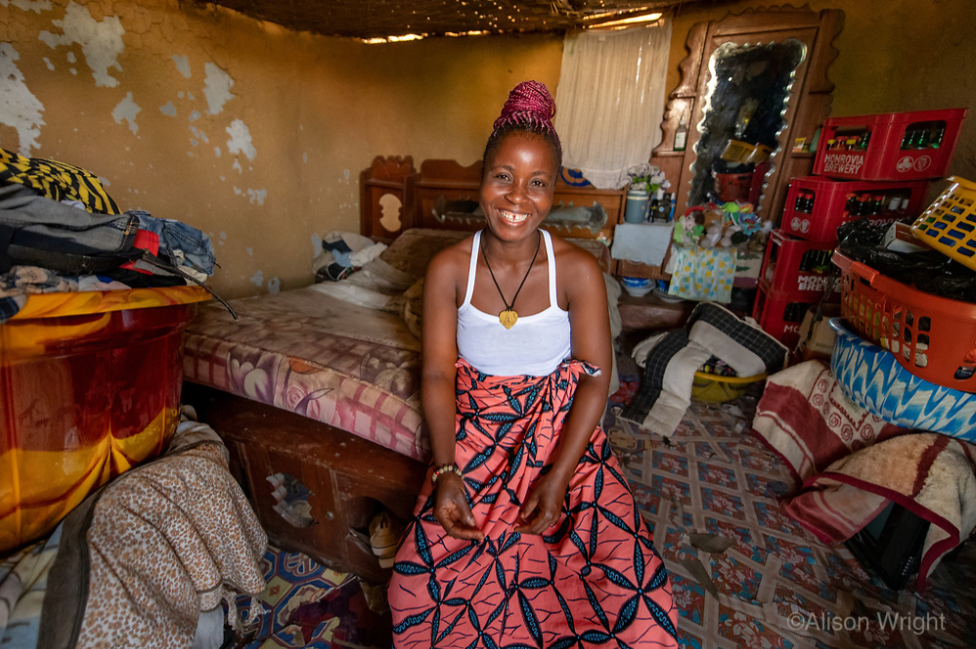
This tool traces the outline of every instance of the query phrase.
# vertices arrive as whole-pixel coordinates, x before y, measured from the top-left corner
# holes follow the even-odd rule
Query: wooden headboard
[[[433,159],[424,161],[418,174],[413,168],[412,157],[375,158],[370,168],[361,172],[361,232],[375,239],[390,241],[406,229],[412,227],[473,231],[484,227],[484,218],[472,215],[461,218],[437,218],[444,205],[474,205],[478,204],[482,170],[481,161],[464,167],[453,160]],[[565,237],[611,240],[614,227],[623,216],[625,189],[610,190],[571,186],[559,177],[556,186],[553,207],[577,207],[588,208],[597,202],[607,214],[606,223],[597,232],[587,227],[545,223],[543,227]]]

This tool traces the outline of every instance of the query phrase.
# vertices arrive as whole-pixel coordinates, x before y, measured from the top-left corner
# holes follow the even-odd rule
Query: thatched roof
[[[365,39],[394,37],[412,34],[427,36],[452,35],[483,32],[491,34],[506,33],[559,32],[612,19],[664,11],[682,4],[714,4],[722,0],[213,0],[188,0],[199,5],[216,4],[255,18],[272,22],[297,31],[307,31],[323,35]]]

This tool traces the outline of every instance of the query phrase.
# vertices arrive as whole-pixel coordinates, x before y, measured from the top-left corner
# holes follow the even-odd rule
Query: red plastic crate
[[[842,316],[862,337],[890,351],[901,365],[913,375],[938,385],[976,394],[976,305],[929,294],[894,280],[863,264],[836,252],[834,262],[842,271]]]
[[[799,330],[806,311],[815,304],[817,300],[807,300],[770,289],[769,284],[762,281],[759,286],[753,308],[753,317],[763,330],[787,346],[791,351],[795,349],[799,342]]]
[[[822,127],[813,174],[845,179],[894,181],[932,179],[944,176],[952,157],[967,108],[897,113],[827,119]]]
[[[829,302],[838,302],[840,298],[840,287],[837,278],[839,271],[830,261],[836,242],[816,242],[799,239],[789,236],[781,230],[773,230],[770,235],[759,277],[761,282],[765,282],[772,291],[783,294],[794,299],[814,302],[819,301],[829,282],[834,281]]]
[[[918,216],[923,211],[929,181],[885,182],[857,181],[842,181],[816,176],[792,178],[781,223],[781,230],[787,234],[812,241],[827,242],[837,240],[836,229],[849,221],[863,217],[875,222],[893,222]]]

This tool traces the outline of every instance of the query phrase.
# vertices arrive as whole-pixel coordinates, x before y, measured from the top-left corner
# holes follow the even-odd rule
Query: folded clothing
[[[720,305],[706,302],[696,306],[684,328],[651,337],[635,347],[634,357],[645,369],[639,392],[621,413],[621,417],[655,433],[668,436],[674,433],[690,403],[695,372],[713,356],[729,365],[740,376],[753,376],[758,374],[776,372],[782,368],[786,359],[787,347],[755,325],[742,320]]]
[[[313,261],[313,269],[317,282],[329,280],[338,281],[347,277],[357,269],[363,267],[371,261],[378,258],[388,247],[384,244],[374,242],[367,237],[356,233],[340,231],[332,231],[327,234],[322,242],[322,253],[316,255]]]
[[[120,210],[113,199],[108,195],[99,179],[89,171],[65,163],[37,158],[29,158],[7,150],[0,148],[0,184],[19,184],[55,201],[69,201],[73,204],[80,204],[86,211],[107,214],[119,214]]]

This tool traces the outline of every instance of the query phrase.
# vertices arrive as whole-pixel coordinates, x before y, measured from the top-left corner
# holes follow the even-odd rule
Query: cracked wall
[[[378,155],[412,155],[417,164],[427,157],[455,158],[466,164],[479,159],[493,119],[511,86],[524,78],[537,78],[555,88],[561,57],[561,39],[556,36],[482,39],[444,39],[379,46],[296,33],[219,8],[202,8],[175,0],[106,1],[42,0],[0,0],[0,80],[0,146],[28,155],[64,161],[88,169],[106,181],[108,191],[123,209],[144,209],[157,217],[179,219],[210,234],[220,266],[210,284],[227,299],[294,288],[312,283],[310,242],[332,230],[359,231],[359,173]]]

